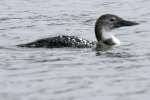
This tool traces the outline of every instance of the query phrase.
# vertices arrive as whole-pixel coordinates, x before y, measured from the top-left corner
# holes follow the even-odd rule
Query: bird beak
[[[120,20],[117,24],[116,22],[116,27],[118,27],[131,26],[138,25],[139,23],[131,21],[124,20]]]

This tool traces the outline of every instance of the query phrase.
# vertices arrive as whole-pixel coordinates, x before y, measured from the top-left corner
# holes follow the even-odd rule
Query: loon
[[[101,16],[97,19],[97,20],[95,24],[95,34],[97,41],[98,42],[91,42],[87,40],[79,38],[75,36],[69,36],[65,35],[52,37],[36,40],[36,41],[24,44],[16,45],[20,47],[38,48],[44,47],[47,48],[58,48],[65,47],[82,48],[89,48],[94,46],[94,45],[102,47],[101,46],[103,45],[113,47],[111,46],[115,46],[120,45],[120,42],[111,31],[114,29],[121,27],[127,26],[131,26],[139,24],[136,22],[130,21],[122,19],[122,18],[112,14],[105,14]]]

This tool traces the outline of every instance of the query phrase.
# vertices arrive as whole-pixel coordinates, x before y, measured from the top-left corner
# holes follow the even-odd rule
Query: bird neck
[[[120,43],[119,39],[118,39],[114,36],[112,31],[110,31],[112,30],[107,27],[105,27],[102,25],[100,24],[102,23],[96,22],[95,29],[95,34],[98,42],[103,42],[107,40],[112,40],[110,41],[114,43],[112,44],[119,45],[120,45]]]
[[[103,40],[102,33],[102,25],[100,23],[99,18],[96,22],[95,27],[95,35],[98,42]]]
[[[111,29],[110,29],[107,27],[103,25],[102,25],[100,21],[97,21],[95,27],[95,34],[98,42],[101,41],[105,40],[106,39],[111,38],[113,34],[111,33]]]

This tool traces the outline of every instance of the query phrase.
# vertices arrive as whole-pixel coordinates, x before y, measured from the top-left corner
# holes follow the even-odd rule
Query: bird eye
[[[115,21],[115,18],[111,18],[110,20],[111,22]]]

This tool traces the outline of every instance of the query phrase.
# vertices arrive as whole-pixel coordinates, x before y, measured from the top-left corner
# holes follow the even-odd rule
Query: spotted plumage
[[[23,47],[28,47],[37,48],[39,47],[52,48],[69,47],[78,48],[89,48],[93,46],[94,44],[94,42],[91,42],[87,40],[83,39],[73,36],[68,36],[62,35],[64,36],[59,36],[47,38],[38,40],[30,43],[18,45],[18,46]]]

